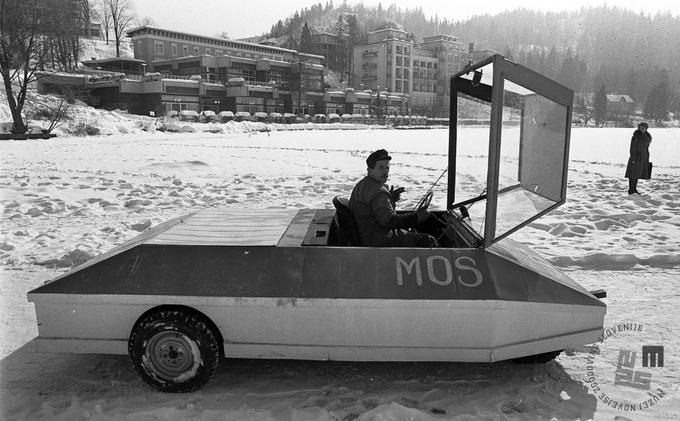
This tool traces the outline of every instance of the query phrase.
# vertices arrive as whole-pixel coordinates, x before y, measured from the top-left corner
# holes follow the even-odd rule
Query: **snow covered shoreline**
[[[671,419],[680,417],[679,389],[680,328],[676,314],[680,304],[677,281],[680,269],[680,129],[654,129],[651,150],[655,178],[639,183],[643,196],[627,197],[623,175],[631,129],[573,129],[568,203],[511,237],[530,245],[589,289],[607,289],[607,326],[629,321],[645,325],[643,340],[665,345],[667,365],[655,384],[668,392],[655,405],[631,414],[604,403],[587,383],[588,352],[584,350],[541,367],[501,364],[389,364],[312,363],[289,361],[227,361],[204,390],[188,395],[163,395],[148,390],[130,368],[126,358],[120,356],[35,354],[29,341],[37,334],[32,305],[25,300],[27,290],[165,220],[201,208],[222,206],[252,208],[330,208],[333,195],[348,194],[356,180],[364,174],[366,153],[383,146],[395,157],[390,182],[408,187],[401,207],[409,208],[439,175],[445,162],[446,130],[256,131],[173,133],[147,132],[123,114],[119,123],[105,123],[109,135],[84,138],[61,137],[47,141],[1,141],[0,208],[2,224],[0,235],[0,303],[3,313],[0,373],[0,419],[87,419],[110,420],[168,419],[261,419],[265,420],[400,419],[432,420],[437,419],[611,419],[618,415],[640,419]],[[631,339],[615,335],[595,364],[600,376],[613,376],[617,349],[626,347]],[[614,388],[609,379],[611,394],[626,398],[626,390]],[[479,128],[465,128],[465,136],[479,136]]]

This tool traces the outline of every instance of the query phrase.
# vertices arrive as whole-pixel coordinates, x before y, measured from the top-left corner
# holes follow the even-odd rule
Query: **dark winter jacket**
[[[387,245],[391,229],[416,227],[418,223],[417,213],[412,212],[397,214],[391,199],[390,193],[386,185],[380,183],[369,176],[366,176],[356,184],[352,192],[349,203],[350,209],[356,221],[363,246],[378,246]]]
[[[652,138],[651,134],[647,130],[644,134],[639,130],[635,130],[630,145],[630,155],[626,169],[625,177],[633,179],[647,178],[647,174],[649,162],[649,148]]]

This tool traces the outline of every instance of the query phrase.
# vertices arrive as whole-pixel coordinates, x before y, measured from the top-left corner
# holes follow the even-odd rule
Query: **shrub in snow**
[[[158,126],[157,130],[162,131],[175,132],[179,132],[180,130],[180,126],[172,122],[168,123],[165,123]]]
[[[46,133],[50,133],[66,121],[71,120],[71,103],[64,98],[55,99],[49,98],[46,100],[41,98],[38,100],[33,100],[27,108],[26,115],[29,120],[36,120],[40,122],[40,130]]]
[[[68,129],[68,133],[77,136],[91,136],[100,134],[100,129],[91,122],[86,121],[74,122],[76,123],[69,124]]]

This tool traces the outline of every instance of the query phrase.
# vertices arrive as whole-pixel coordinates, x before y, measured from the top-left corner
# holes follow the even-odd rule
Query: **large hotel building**
[[[271,45],[191,34],[143,25],[128,32],[134,51],[134,58],[93,58],[83,62],[95,76],[82,81],[83,88],[88,89],[103,107],[127,109],[131,112],[143,114],[185,110],[244,111],[251,112],[310,114],[376,114],[448,116],[449,77],[471,62],[484,57],[488,52],[473,52],[471,46],[447,35],[427,36],[418,44],[404,30],[384,29],[368,33],[368,44],[355,47],[348,55],[342,51],[342,43],[332,39],[333,34],[324,34],[324,46],[335,44],[339,46],[330,59],[320,54],[309,54]],[[333,66],[339,56],[351,56],[351,83],[340,87],[329,88],[324,82],[327,65]],[[64,81],[55,76],[43,78],[41,84],[46,90],[52,85],[63,85]],[[320,53],[328,49],[315,49]]]
[[[450,84],[450,77],[464,68],[471,62],[480,60],[495,52],[489,51],[473,51],[473,44],[463,43],[453,36],[441,35],[425,36],[419,44],[409,37],[406,31],[395,29],[384,29],[368,33],[368,44],[353,48],[353,85],[374,90],[408,94],[411,113],[429,115],[448,115]]]

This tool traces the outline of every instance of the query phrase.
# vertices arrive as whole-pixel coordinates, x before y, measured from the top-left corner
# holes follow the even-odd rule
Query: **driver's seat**
[[[335,208],[336,208],[335,221],[338,228],[337,236],[341,245],[346,245],[356,247],[361,246],[361,240],[357,225],[349,207],[349,200],[345,197],[337,196],[333,198],[332,202]]]

